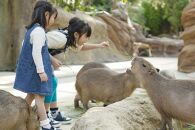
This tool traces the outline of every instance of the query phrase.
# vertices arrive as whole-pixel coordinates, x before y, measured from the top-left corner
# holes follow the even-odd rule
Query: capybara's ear
[[[132,70],[128,69],[127,68],[126,73],[131,73],[131,71]]]
[[[154,74],[155,72],[155,70],[153,69],[151,69],[148,71],[150,75]]]
[[[158,68],[156,68],[156,71],[159,72],[161,70]]]

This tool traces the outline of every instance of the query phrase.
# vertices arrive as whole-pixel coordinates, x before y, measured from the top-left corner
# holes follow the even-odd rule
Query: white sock
[[[50,129],[51,127],[49,119],[44,120],[40,121],[40,126],[44,128]]]

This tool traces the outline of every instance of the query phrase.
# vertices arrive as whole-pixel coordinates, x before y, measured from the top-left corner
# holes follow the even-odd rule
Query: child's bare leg
[[[35,97],[34,94],[27,94],[27,97],[26,95],[25,99],[29,105],[31,105],[33,100],[34,100]]]
[[[37,107],[37,111],[39,118],[40,122],[40,126],[44,128],[50,129],[51,127],[50,123],[48,122],[50,122],[48,118],[47,117],[45,108],[44,103],[44,96],[39,95],[35,94],[35,103]]]
[[[40,121],[47,119],[46,110],[45,111],[44,100],[44,96],[38,95],[36,93],[35,98],[35,103],[37,107],[37,110]]]
[[[50,102],[50,107],[53,108],[57,108],[58,107],[57,102],[52,102],[51,104]]]
[[[45,108],[48,113],[50,107],[50,103],[45,103]]]

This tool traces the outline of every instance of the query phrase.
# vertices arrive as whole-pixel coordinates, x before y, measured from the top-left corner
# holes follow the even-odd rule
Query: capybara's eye
[[[142,63],[143,67],[147,67],[145,66],[147,65],[143,64]]]

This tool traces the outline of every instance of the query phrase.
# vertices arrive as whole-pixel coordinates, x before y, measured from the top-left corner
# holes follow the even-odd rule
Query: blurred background
[[[69,19],[76,16],[88,22],[92,28],[92,35],[88,43],[98,44],[102,41],[110,41],[110,47],[105,49],[100,49],[78,53],[69,51],[56,56],[65,64],[84,64],[90,61],[107,62],[128,61],[132,56],[139,55],[137,56],[160,57],[182,57],[178,66],[183,66],[183,62],[182,59],[186,59],[186,55],[179,56],[186,40],[190,45],[193,41],[192,34],[192,29],[189,34],[184,34],[185,27],[186,28],[193,25],[193,16],[185,15],[184,7],[188,11],[193,8],[193,1],[189,0],[112,0],[50,0],[58,9],[59,14],[53,26],[50,30],[68,26]],[[0,2],[0,56],[0,70],[6,71],[14,71],[18,55],[20,51],[21,45],[25,31],[25,27],[30,21],[34,4],[37,0],[4,0]]]

